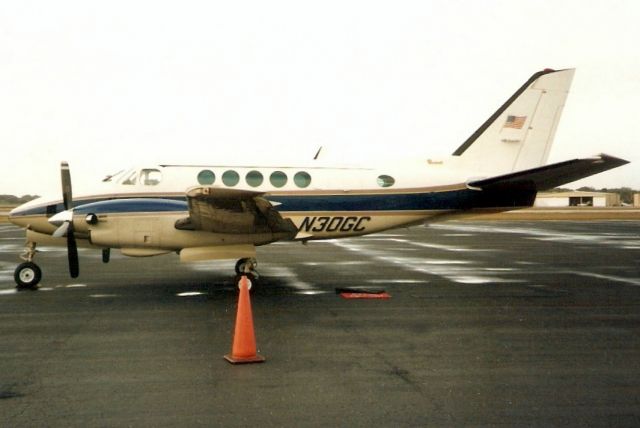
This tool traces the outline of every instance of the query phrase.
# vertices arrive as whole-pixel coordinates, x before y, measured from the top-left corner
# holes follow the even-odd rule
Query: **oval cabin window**
[[[377,179],[377,184],[381,187],[390,187],[394,185],[396,180],[392,177],[388,175],[380,175]]]
[[[294,177],[294,182],[297,186],[301,188],[305,188],[309,186],[311,182],[311,177],[307,172],[301,171],[297,173],[296,173]]]
[[[280,171],[274,171],[270,176],[270,182],[274,187],[279,188],[285,186],[288,180],[287,176],[284,172]]]
[[[232,170],[228,170],[223,173],[222,178],[223,183],[227,186],[232,187],[238,184],[239,180],[239,175],[236,171]]]
[[[213,171],[209,170],[203,170],[198,174],[197,179],[199,184],[204,185],[210,185],[214,183],[215,181],[215,175]]]
[[[248,184],[252,187],[256,187],[260,186],[263,182],[264,179],[262,174],[258,171],[255,170],[248,172],[245,178],[247,183]]]

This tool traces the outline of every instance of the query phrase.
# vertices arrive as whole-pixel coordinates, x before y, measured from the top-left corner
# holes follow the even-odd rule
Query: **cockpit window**
[[[125,174],[125,178],[122,180],[121,184],[126,185],[134,185],[138,183],[147,186],[153,186],[157,185],[161,182],[162,178],[162,172],[158,169],[152,168],[148,168],[137,171],[132,171]]]
[[[117,172],[118,173],[108,175],[101,181],[106,182],[110,182],[114,179],[115,179],[121,174],[125,171],[123,170],[121,170]]]
[[[134,171],[128,175],[122,182],[123,185],[133,185],[136,183],[137,175],[137,171]]]
[[[142,169],[140,176],[140,182],[145,185],[150,186],[154,186],[159,184],[162,178],[162,173],[157,169]]]

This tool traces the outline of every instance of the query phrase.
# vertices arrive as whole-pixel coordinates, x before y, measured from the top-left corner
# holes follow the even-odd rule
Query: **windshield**
[[[125,171],[123,170],[121,170],[113,174],[108,175],[101,181],[106,182],[110,182],[114,179],[115,179]]]
[[[154,186],[159,184],[162,179],[162,174],[160,170],[155,168],[146,168],[139,170],[130,170],[117,174],[117,180],[123,185],[135,185]],[[116,176],[111,177],[116,179]]]

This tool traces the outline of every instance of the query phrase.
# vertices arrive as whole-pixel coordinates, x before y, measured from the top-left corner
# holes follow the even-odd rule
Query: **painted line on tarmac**
[[[288,285],[296,290],[296,293],[309,295],[326,293],[326,291],[317,289],[313,285],[301,280],[295,272],[289,267],[279,265],[277,266],[271,265],[262,270],[265,276],[284,279]]]
[[[636,278],[629,278],[610,275],[599,274],[590,272],[572,271],[566,271],[566,273],[582,276],[606,280],[610,281],[623,283],[635,286],[640,286],[640,279]]]
[[[432,259],[412,257],[402,257],[394,256],[390,253],[377,250],[372,250],[362,245],[355,244],[351,242],[333,240],[329,242],[334,245],[356,253],[361,257],[365,255],[379,262],[396,265],[404,269],[419,273],[441,277],[453,282],[463,284],[515,283],[526,283],[527,281],[523,279],[511,279],[503,278],[491,275],[487,275],[485,268],[477,266],[475,262],[460,260],[452,260]]]
[[[562,232],[539,228],[511,227],[503,227],[484,225],[441,224],[440,224],[431,224],[431,228],[442,230],[460,232],[499,233],[527,235],[527,239],[531,239],[545,241],[569,243],[586,243],[598,245],[611,246],[622,249],[640,249],[640,236],[636,237],[625,233],[580,233]]]

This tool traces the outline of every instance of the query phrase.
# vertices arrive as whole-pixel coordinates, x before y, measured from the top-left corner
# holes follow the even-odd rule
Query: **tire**
[[[248,272],[244,272],[245,264],[251,259],[247,258],[242,258],[237,261],[235,266],[235,270],[236,274],[235,281],[237,283],[241,277],[241,276],[246,275],[251,281],[255,282],[259,278],[259,274],[256,270],[252,270]]]
[[[244,265],[247,261],[249,259],[245,258],[244,258],[237,260],[235,267],[235,271],[237,275],[240,275],[244,273]]]
[[[34,263],[30,262],[26,262],[17,266],[17,267],[14,273],[14,279],[17,285],[17,289],[37,289],[37,284],[40,282],[42,275],[41,269]]]

